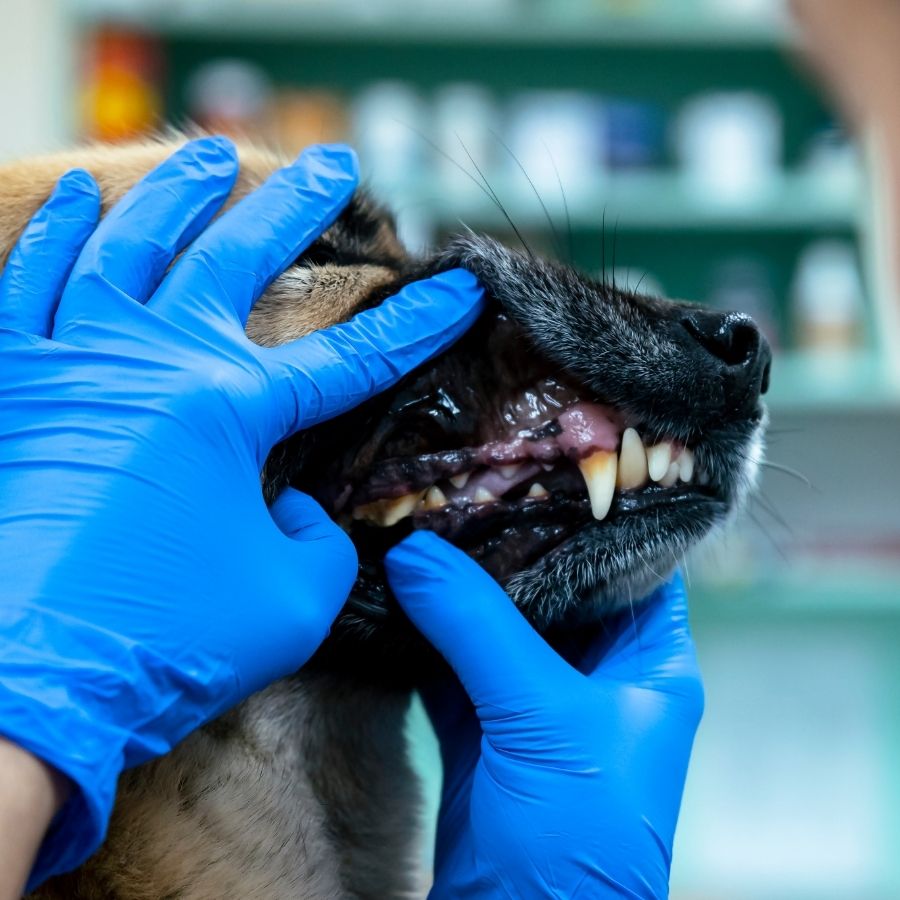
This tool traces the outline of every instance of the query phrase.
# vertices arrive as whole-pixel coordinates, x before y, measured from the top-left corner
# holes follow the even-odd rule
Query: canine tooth
[[[497,499],[492,492],[481,486],[476,489],[474,496],[474,503],[487,503],[495,501]]]
[[[442,508],[447,504],[447,498],[440,488],[435,485],[428,489],[424,497],[423,506],[424,510],[434,510]]]
[[[510,464],[512,465],[500,466],[499,471],[503,477],[508,480],[512,479],[520,469],[520,464]]]
[[[658,483],[667,473],[671,460],[671,446],[668,442],[664,442],[646,449],[646,453],[648,466],[648,473],[651,480]]]
[[[679,475],[679,466],[677,462],[671,462],[663,478],[659,480],[659,484],[664,487],[671,487],[678,481]]]
[[[465,487],[470,477],[471,472],[464,472],[448,478],[450,482],[456,489],[461,489]]]
[[[609,511],[615,489],[618,459],[615,452],[597,450],[590,455],[579,461],[578,465],[587,485],[593,515],[596,520],[603,520]]]
[[[697,477],[697,482],[702,486],[707,486],[710,482],[710,476],[705,470],[701,470]]]
[[[540,499],[550,496],[548,492],[540,483],[536,482],[531,485],[526,497]]]
[[[542,462],[541,465],[542,469],[546,472],[551,472],[554,468],[554,464],[546,462]]]
[[[617,475],[617,487],[623,490],[629,490],[644,486],[648,479],[648,471],[647,454],[640,438],[636,430],[632,428],[627,428],[622,436]]]
[[[383,499],[359,506],[353,512],[353,519],[363,519],[383,527],[390,527],[412,513],[426,492],[420,492],[407,494],[391,500]]]
[[[680,455],[677,461],[679,466],[681,482],[690,482],[694,474],[695,462],[694,453],[690,449],[685,448]]]

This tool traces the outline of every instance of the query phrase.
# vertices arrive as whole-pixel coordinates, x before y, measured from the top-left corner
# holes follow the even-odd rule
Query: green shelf
[[[751,203],[716,201],[676,172],[616,172],[567,192],[568,215],[573,228],[598,230],[602,227],[646,231],[821,231],[852,229],[859,224],[859,185],[849,185],[838,191],[814,175],[785,173],[779,177]],[[380,195],[397,199],[435,217],[440,225],[452,227],[462,222],[474,228],[507,229],[506,219],[494,203],[474,185],[456,184],[450,189],[433,179],[419,184],[385,186]],[[540,202],[523,177],[488,176],[489,183],[517,225],[523,229],[545,231],[550,227]],[[558,190],[541,191],[541,197],[559,229],[564,231],[566,210]]]
[[[794,573],[752,584],[713,584],[697,581],[688,590],[693,615],[699,620],[766,619],[776,616],[855,618],[863,616],[900,617],[900,568],[891,570],[874,567],[868,571],[823,573],[819,572]]]
[[[708,11],[662,8],[645,14],[619,15],[583,8],[560,9],[556,4],[499,3],[494,6],[473,3],[430,8],[414,2],[292,2],[273,0],[250,2],[166,2],[162,0],[135,0],[125,3],[108,0],[80,0],[72,5],[76,14],[83,22],[112,21],[141,25],[169,35],[262,37],[380,41],[401,43],[439,40],[445,43],[582,46],[630,45],[635,46],[758,48],[781,47],[791,40],[790,28],[782,22],[767,18],[717,18]]]
[[[798,352],[779,355],[773,361],[771,386],[767,401],[773,410],[781,412],[869,411],[900,412],[900,386],[885,365],[883,358],[873,351],[861,351],[850,353],[812,353]]]

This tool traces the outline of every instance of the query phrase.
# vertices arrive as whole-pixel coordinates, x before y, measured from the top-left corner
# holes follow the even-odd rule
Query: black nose
[[[703,353],[704,368],[712,364],[723,379],[732,402],[741,410],[755,404],[760,394],[764,394],[768,388],[771,363],[771,353],[768,343],[750,317],[742,313],[705,310],[693,310],[681,318],[681,324],[694,340],[697,351]]]

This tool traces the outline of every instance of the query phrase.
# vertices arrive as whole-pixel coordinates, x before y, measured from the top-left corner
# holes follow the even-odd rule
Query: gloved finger
[[[84,170],[76,169],[63,175],[50,197],[27,225],[12,252],[0,278],[0,328],[7,328],[43,337],[49,337],[56,307],[72,268],[83,246],[96,227],[100,216],[100,192],[92,176]]]
[[[244,696],[299,669],[318,649],[345,602],[356,578],[358,567],[356,551],[348,536],[330,520],[320,505],[303,493],[287,487],[269,507],[269,515],[275,526],[274,541],[257,550],[253,563],[263,572],[257,599],[260,608],[243,627],[242,640],[233,648],[235,669],[246,678],[240,695]],[[248,522],[248,534],[254,526]]]
[[[238,174],[238,162],[234,145],[225,137],[208,137],[188,143],[138,182],[106,215],[84,248],[61,300],[57,323],[58,327],[85,314],[84,303],[97,298],[94,290],[79,291],[79,278],[90,275],[91,283],[101,279],[126,296],[144,302],[151,295],[174,257],[205,228],[227,199]]]
[[[409,285],[377,307],[359,314],[348,322],[320,331],[265,352],[261,358],[273,360],[281,370],[275,381],[287,389],[287,396],[279,406],[289,418],[280,420],[271,441],[277,441],[296,431],[345,412],[396,382],[414,368],[447,348],[471,326],[483,309],[483,290],[473,275],[460,268]]]
[[[321,621],[327,629],[345,602],[356,579],[358,571],[358,558],[356,549],[348,535],[330,518],[320,504],[311,497],[292,488],[286,488],[270,507],[270,513],[276,525],[290,541],[288,549],[299,577],[315,585]]]
[[[588,649],[576,666],[596,682],[625,682],[633,685],[685,694],[697,707],[698,719],[703,705],[703,690],[688,616],[687,599],[681,575],[677,572],[668,584],[661,586],[651,596],[612,620]]]
[[[252,306],[275,277],[280,274],[324,231],[332,224],[351,197],[358,183],[358,165],[354,152],[344,145],[316,145],[305,150],[293,164],[276,172],[258,189],[233,207],[203,234],[176,265],[151,302],[160,314],[175,318],[179,309],[192,316],[214,313],[245,324]],[[200,296],[200,285],[206,293]]]
[[[419,630],[450,663],[472,701],[483,724],[495,718],[530,712],[545,705],[547,696],[570,696],[580,676],[536,633],[498,584],[468,556],[431,532],[417,531],[389,551],[385,559],[387,578],[402,608]]]

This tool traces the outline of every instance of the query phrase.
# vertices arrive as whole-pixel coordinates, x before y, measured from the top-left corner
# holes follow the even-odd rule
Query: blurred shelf
[[[692,611],[697,618],[706,621],[737,619],[766,619],[776,616],[817,616],[852,617],[864,615],[900,616],[900,567],[892,570],[874,565],[868,569],[855,572],[829,572],[821,569],[815,572],[792,572],[774,580],[750,585],[714,584],[696,581],[688,590]]]
[[[881,357],[873,351],[860,351],[851,353],[822,353],[798,352],[776,355],[773,362],[770,393],[765,397],[771,409],[777,412],[817,412],[900,411],[900,385],[891,376]]]
[[[147,27],[164,34],[213,38],[217,37],[356,40],[407,43],[424,41],[446,43],[547,45],[592,47],[615,45],[686,47],[780,48],[791,40],[788,25],[775,20],[736,16],[717,18],[712,12],[669,5],[646,15],[616,15],[585,9],[559,7],[546,1],[543,5],[508,2],[482,3],[471,1],[429,6],[418,2],[304,2],[284,0],[202,0],[73,0],[71,7],[82,23],[116,22]]]
[[[696,184],[675,172],[612,172],[577,190],[567,190],[568,217],[573,228],[588,229],[612,228],[663,231],[766,231],[852,229],[859,225],[860,205],[858,185],[847,185],[841,190],[829,189],[820,177],[803,174],[783,174],[759,192],[752,202],[718,202],[703,193]],[[474,228],[509,228],[503,213],[484,192],[468,181],[436,182],[432,179],[427,184],[377,185],[380,194],[415,207],[435,217],[441,225],[452,227],[460,221]],[[547,218],[535,193],[522,176],[488,175],[489,184],[515,224],[523,229],[549,229]],[[558,185],[539,190],[542,199],[559,230],[566,228],[566,211]]]

